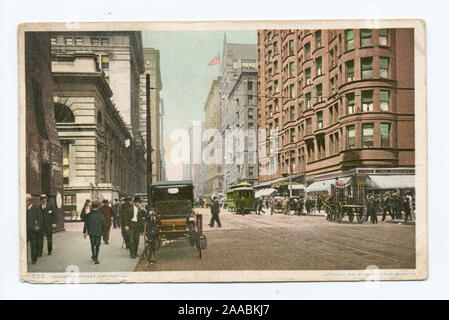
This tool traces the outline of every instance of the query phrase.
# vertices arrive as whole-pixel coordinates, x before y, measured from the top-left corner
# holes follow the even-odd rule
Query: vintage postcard
[[[427,140],[425,23],[421,20],[316,20],[308,21],[244,21],[97,23],[31,23],[18,26],[20,191],[20,280],[35,283],[199,282],[427,280],[428,274],[427,212]]]

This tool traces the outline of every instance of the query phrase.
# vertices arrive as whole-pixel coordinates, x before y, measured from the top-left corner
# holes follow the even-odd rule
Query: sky
[[[164,123],[163,144],[165,148],[167,175],[168,180],[177,180],[182,179],[182,166],[170,162],[170,151],[175,142],[170,142],[170,135],[173,130],[181,128],[187,130],[196,121],[204,121],[205,117],[204,108],[212,82],[219,76],[220,65],[207,66],[215,56],[222,54],[224,31],[143,31],[142,35],[144,48],[154,48],[160,51],[160,65],[162,81],[162,89],[159,96],[163,99],[165,111]],[[257,43],[257,31],[226,31],[226,38],[228,43]]]

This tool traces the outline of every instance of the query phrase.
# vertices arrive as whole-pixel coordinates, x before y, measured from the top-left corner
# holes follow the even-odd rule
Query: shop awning
[[[302,184],[292,184],[292,190],[301,190],[305,189],[305,186]]]
[[[369,189],[411,189],[415,188],[415,176],[413,175],[367,175],[366,188]]]
[[[255,193],[255,197],[257,198],[265,196],[270,196],[277,190],[273,188],[263,188],[265,189],[257,190]]]
[[[307,187],[305,190],[307,193],[314,192],[326,192],[330,193],[332,183],[333,184],[335,184],[336,180],[337,179],[327,179],[329,180],[316,181]],[[351,183],[351,177],[346,177],[342,178],[339,178],[343,185],[346,185]]]

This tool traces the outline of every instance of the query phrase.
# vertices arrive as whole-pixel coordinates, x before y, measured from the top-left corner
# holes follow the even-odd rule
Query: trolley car
[[[255,191],[249,183],[241,183],[231,186],[230,188],[226,193],[226,205],[229,210],[234,212],[243,214],[248,213],[255,210]]]

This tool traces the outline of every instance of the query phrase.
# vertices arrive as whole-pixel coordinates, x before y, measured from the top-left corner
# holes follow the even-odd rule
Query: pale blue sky
[[[167,175],[170,180],[182,178],[181,174],[182,168],[169,162],[170,149],[171,145],[169,139],[171,131],[178,128],[188,129],[195,120],[201,121],[205,120],[204,107],[212,81],[219,76],[220,65],[206,66],[218,54],[222,54],[224,31],[143,31],[142,35],[144,48],[154,48],[160,50],[160,63],[162,83],[161,97],[164,101],[165,112],[164,135],[164,144],[166,153]],[[257,31],[226,31],[227,43],[257,43]]]

